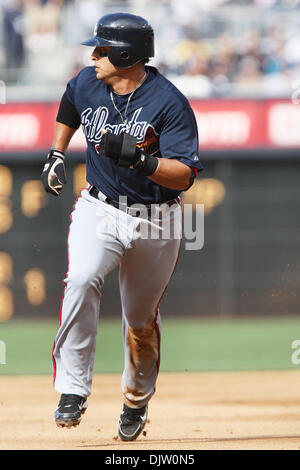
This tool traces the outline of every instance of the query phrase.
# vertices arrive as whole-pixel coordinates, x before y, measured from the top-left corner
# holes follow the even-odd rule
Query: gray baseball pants
[[[61,306],[60,326],[53,345],[54,386],[59,393],[74,394],[86,397],[91,394],[92,382],[101,297],[105,278],[113,269],[119,266],[119,283],[122,308],[124,363],[121,385],[124,401],[130,407],[143,407],[154,393],[159,368],[161,323],[159,304],[177,263],[181,244],[182,222],[182,212],[178,200],[171,207],[153,206],[151,219],[133,216],[103,201],[104,195],[99,193],[98,199],[91,196],[85,187],[75,205],[71,217],[68,240],[68,272],[64,281],[65,288]]]

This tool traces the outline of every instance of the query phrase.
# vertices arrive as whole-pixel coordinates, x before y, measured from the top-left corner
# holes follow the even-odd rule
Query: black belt
[[[120,210],[121,210],[134,217],[142,217],[144,216],[151,217],[151,210],[152,204],[146,205],[141,204],[138,208],[138,203],[134,203],[130,205],[126,205],[112,199],[108,197],[106,197],[103,202],[111,205]],[[97,187],[92,186],[89,191],[90,195],[98,200],[99,191]],[[174,199],[167,201],[156,205],[165,204],[170,207],[176,203],[177,205],[177,200]],[[130,207],[134,204],[135,207]],[[145,214],[143,213],[148,212]]]

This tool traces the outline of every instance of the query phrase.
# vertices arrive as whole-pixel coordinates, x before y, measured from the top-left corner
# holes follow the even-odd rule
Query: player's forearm
[[[150,155],[144,154],[137,146],[137,138],[127,133],[123,133],[116,135],[102,128],[101,154],[105,157],[111,158],[117,165],[126,168],[131,168],[140,172],[154,182],[169,189],[174,189],[179,191],[183,191],[189,188],[193,182],[194,176],[194,172],[190,167],[176,159],[160,158]]]
[[[190,185],[191,175],[191,168],[186,165],[175,159],[158,158],[158,165],[153,175],[147,177],[151,180],[160,185],[171,189],[184,190]]]
[[[66,125],[56,121],[54,135],[52,143],[52,147],[53,147],[60,150],[64,153],[67,149],[69,144],[72,137],[76,131],[76,129],[74,129]]]

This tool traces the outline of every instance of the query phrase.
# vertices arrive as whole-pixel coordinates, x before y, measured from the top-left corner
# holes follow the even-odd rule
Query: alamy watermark
[[[204,204],[195,204],[195,211],[192,204],[183,204],[183,237],[186,241],[185,242],[185,249],[193,251],[200,250],[204,247]]]
[[[291,97],[292,103],[296,105],[299,105],[300,103],[300,80],[296,80],[292,83],[292,87],[293,91]]]
[[[6,345],[4,341],[0,340],[0,365],[5,365],[6,363]]]
[[[291,361],[293,365],[299,365],[300,363],[300,340],[294,340],[291,345],[291,348],[295,350],[294,351],[291,356]]]
[[[204,245],[204,204],[181,204],[178,199],[166,203],[146,205],[142,204],[135,204],[127,206],[127,196],[120,196],[117,208],[108,204],[99,206],[97,213],[99,219],[96,229],[97,238],[109,238],[113,237],[124,241],[137,239],[160,240],[172,240],[176,239],[183,240],[185,245],[185,249],[189,251],[201,250]]]
[[[6,104],[6,85],[4,81],[2,80],[0,80],[0,104]]]

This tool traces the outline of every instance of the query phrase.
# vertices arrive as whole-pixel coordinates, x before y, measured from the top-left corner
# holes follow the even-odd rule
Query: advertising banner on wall
[[[300,107],[288,100],[191,100],[191,105],[194,111],[199,131],[199,150],[209,151],[263,149],[291,149],[300,148]],[[59,103],[13,103],[11,104],[0,105],[0,153],[17,152],[21,150],[29,152],[36,151],[46,151],[51,145],[57,111]],[[72,139],[69,150],[78,151],[84,151],[86,144],[81,128]]]

